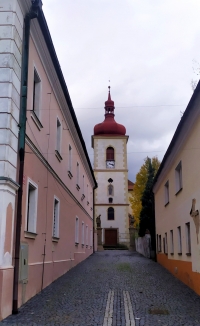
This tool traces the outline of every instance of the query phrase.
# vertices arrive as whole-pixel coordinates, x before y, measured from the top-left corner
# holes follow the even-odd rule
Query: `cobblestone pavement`
[[[200,297],[174,277],[160,265],[133,252],[115,250],[117,251],[106,251],[95,253],[86,260],[71,270],[29,301],[20,309],[20,313],[9,317],[0,323],[1,326],[16,325],[24,326],[39,325],[98,326],[175,326],[183,325],[188,326],[200,326]],[[161,312],[166,314],[156,314]]]

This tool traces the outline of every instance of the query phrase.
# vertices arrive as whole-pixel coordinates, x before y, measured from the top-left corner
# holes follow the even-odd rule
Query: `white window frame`
[[[69,148],[68,149],[69,153],[68,166],[68,170],[71,174],[72,170],[72,147],[69,143]]]
[[[84,235],[85,231],[85,225],[83,221],[82,222],[82,244],[84,247],[85,241],[85,233]]]
[[[38,186],[34,181],[29,178],[27,178],[27,187],[26,206],[26,221],[25,226],[26,232],[35,233],[36,233],[37,219],[38,198]],[[29,186],[30,184],[34,191],[30,199]],[[33,210],[33,211],[29,217],[28,214],[30,214],[30,204],[31,204],[31,209]],[[31,203],[29,202],[29,200],[31,200]],[[31,224],[28,222],[31,221]],[[29,224],[31,225],[29,228]],[[31,217],[31,220],[30,218]]]
[[[173,254],[174,254],[174,243],[173,230],[170,230],[170,253]]]
[[[88,247],[88,225],[86,225],[86,247]]]
[[[182,254],[182,246],[181,231],[181,226],[180,226],[178,227],[177,228],[177,232],[178,246],[178,254]]]
[[[59,154],[61,154],[61,150],[62,136],[62,123],[61,123],[59,118],[57,116],[56,123],[56,149]]]
[[[53,218],[52,233],[52,237],[55,238],[59,238],[59,228],[60,212],[60,201],[58,197],[54,196],[53,207]]]
[[[77,184],[79,187],[80,179],[80,166],[78,161],[77,164],[77,172],[76,170],[77,174],[76,172],[77,176]]]
[[[164,193],[165,197],[165,207],[168,203],[169,205],[169,180],[165,183],[164,188],[164,189],[165,195]]]
[[[80,217],[76,216],[75,221],[75,244],[79,244],[79,218]]]
[[[189,255],[191,254],[191,233],[190,226],[190,222],[186,223],[185,222],[185,226],[186,242],[186,254]]]
[[[175,169],[175,179],[176,189],[176,193],[178,193],[181,189],[182,191],[182,163],[181,160]]]
[[[165,234],[165,253],[168,254],[168,244],[167,235],[167,231]]]
[[[32,105],[33,111],[37,117],[39,120],[40,118],[41,106],[41,102],[42,86],[41,79],[36,68],[34,66],[33,81],[33,94]]]

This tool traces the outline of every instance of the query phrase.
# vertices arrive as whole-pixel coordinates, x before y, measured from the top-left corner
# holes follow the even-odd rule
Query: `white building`
[[[128,214],[129,210],[128,189],[127,149],[128,136],[126,135],[126,130],[124,126],[116,122],[114,118],[114,103],[111,99],[109,88],[108,100],[105,103],[105,120],[94,127],[94,134],[92,137],[92,146],[94,149],[94,172],[98,185],[98,189],[95,190],[95,217],[101,216],[102,238],[102,244],[109,246],[115,246],[120,243],[129,245],[129,219]]]

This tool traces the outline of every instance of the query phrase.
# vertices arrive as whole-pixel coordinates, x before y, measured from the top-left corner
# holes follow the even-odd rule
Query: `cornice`
[[[52,168],[50,165],[40,152],[33,143],[30,138],[26,135],[26,143],[35,154],[40,160],[52,175],[56,180],[70,196],[75,202],[84,212],[92,221],[92,218],[81,204],[68,188],[65,184],[56,173]]]

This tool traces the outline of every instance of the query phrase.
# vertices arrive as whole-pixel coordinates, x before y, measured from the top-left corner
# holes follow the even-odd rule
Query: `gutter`
[[[29,13],[26,14],[24,21],[23,49],[22,56],[22,69],[21,90],[20,107],[19,130],[19,167],[19,186],[17,202],[17,210],[15,236],[15,244],[14,271],[13,294],[13,308],[12,313],[17,315],[18,311],[18,292],[19,270],[20,244],[21,234],[22,208],[23,184],[24,167],[25,151],[26,120],[27,104],[28,77],[29,50],[30,26],[31,20],[38,17],[38,13],[42,6],[41,0],[31,0],[32,4]]]

